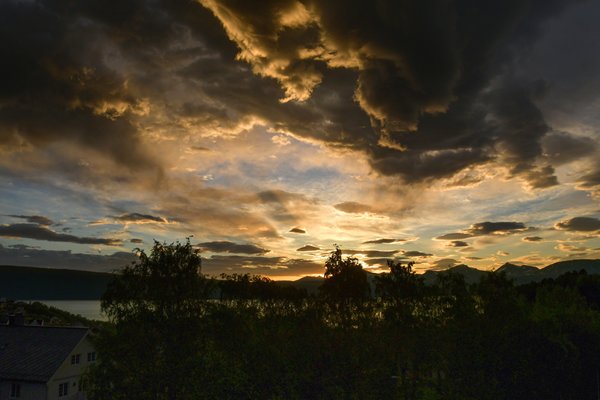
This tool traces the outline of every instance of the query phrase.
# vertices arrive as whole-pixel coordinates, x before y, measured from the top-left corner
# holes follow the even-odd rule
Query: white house
[[[69,327],[28,326],[14,324],[0,325],[0,400],[82,400],[86,398],[81,386],[81,377],[87,367],[96,360],[96,352],[88,337],[89,328]]]

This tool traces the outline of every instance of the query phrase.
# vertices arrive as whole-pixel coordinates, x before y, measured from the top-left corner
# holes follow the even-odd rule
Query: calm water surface
[[[69,312],[73,314],[77,314],[89,319],[105,321],[108,319],[101,313],[100,300],[33,300],[30,302],[36,301]]]

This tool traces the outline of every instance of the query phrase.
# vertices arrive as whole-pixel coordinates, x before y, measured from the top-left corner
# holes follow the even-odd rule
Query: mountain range
[[[92,300],[100,298],[113,275],[109,273],[103,273],[75,270],[9,266],[0,266],[0,298],[27,300]],[[494,271],[502,272],[517,285],[540,281],[547,279],[553,279],[565,273],[570,272],[584,270],[589,274],[600,274],[600,259],[583,259],[557,262],[542,268],[506,263]],[[439,274],[450,273],[457,273],[463,275],[467,283],[475,283],[488,272],[461,264],[442,271],[428,270],[422,276],[426,284],[434,284]],[[325,278],[310,276],[306,276],[294,281],[277,281],[281,285],[289,285],[299,288],[306,289],[308,293],[316,293]],[[373,288],[376,274],[368,273],[369,282]]]
[[[552,279],[569,272],[575,272],[583,270],[590,274],[600,274],[600,259],[581,259],[556,262],[545,267],[541,268],[525,265],[518,265],[510,263],[506,263],[493,271],[503,273],[517,285],[541,281],[545,279]],[[481,270],[462,264],[440,271],[428,270],[423,275],[426,284],[431,284],[436,281],[438,274],[453,272],[463,275],[467,283],[477,283],[488,271]]]
[[[502,272],[517,285],[526,284],[532,282],[537,282],[547,279],[553,279],[567,272],[574,272],[584,270],[589,274],[600,274],[600,259],[582,259],[557,262],[542,268],[525,265],[518,265],[507,262],[493,272]],[[429,270],[421,275],[426,284],[434,284],[439,274],[456,273],[462,275],[469,284],[478,282],[488,271],[470,267],[464,264],[460,264],[444,270]],[[308,293],[316,293],[325,278],[311,276],[307,276],[294,281],[279,281],[280,284],[290,285],[306,289]],[[367,277],[372,287],[374,287],[375,273],[367,272]]]

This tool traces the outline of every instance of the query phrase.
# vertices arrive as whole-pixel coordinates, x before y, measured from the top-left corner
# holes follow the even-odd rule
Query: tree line
[[[501,273],[488,273],[476,284],[468,285],[460,274],[442,273],[434,285],[426,285],[410,263],[388,261],[389,272],[377,275],[373,291],[357,258],[345,257],[337,247],[325,262],[323,283],[315,296],[293,287],[283,287],[265,277],[235,274],[212,279],[201,274],[201,258],[189,242],[170,244],[155,243],[149,255],[140,251],[139,260],[114,277],[103,297],[101,307],[112,323],[95,334],[99,360],[86,376],[87,394],[92,399],[398,399],[410,400],[597,399],[600,388],[600,277],[583,272],[566,274],[557,279],[516,286]],[[208,299],[217,290],[219,300]]]

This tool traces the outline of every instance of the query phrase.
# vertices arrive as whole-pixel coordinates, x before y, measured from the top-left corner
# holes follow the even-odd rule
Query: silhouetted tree
[[[267,300],[275,300],[275,299],[292,301],[301,299],[307,297],[306,289],[302,289],[291,286],[283,286],[267,277],[258,275],[244,274],[227,274],[223,273],[217,282],[220,292],[219,296],[221,300],[248,300],[252,299]]]
[[[517,289],[503,274],[487,273],[478,283],[468,284],[458,272],[440,273],[435,284],[425,285],[409,264],[389,261],[390,272],[375,277],[375,297],[371,296],[366,272],[356,258],[344,256],[337,245],[325,263],[325,280],[317,297],[298,296],[265,277],[246,274],[222,275],[219,281],[211,281],[200,274],[200,258],[189,243],[155,244],[149,256],[140,251],[138,262],[124,269],[111,283],[101,303],[112,324],[98,335],[99,362],[91,369],[89,392],[91,399],[362,399],[447,400],[563,399],[596,400],[597,376],[600,365],[600,316],[597,290],[600,280],[578,272]],[[205,301],[209,293],[218,293],[211,287],[218,284],[221,300]]]
[[[357,258],[351,257],[342,258],[342,249],[336,246],[335,250],[331,253],[325,264],[325,270],[324,274],[325,280],[319,290],[322,295],[327,299],[335,301],[350,300],[364,300],[370,296],[370,288],[366,274]]]
[[[376,277],[376,295],[388,300],[416,299],[422,294],[423,288],[423,279],[415,273],[412,268],[415,262],[409,262],[404,264],[400,261],[394,261],[390,260],[387,264],[389,269],[389,273],[382,273]]]
[[[101,302],[102,310],[113,324],[113,329],[102,332],[97,342],[100,360],[91,377],[92,384],[89,390],[92,398],[103,399],[163,399],[190,398],[189,374],[196,366],[202,337],[199,330],[210,283],[201,273],[201,257],[188,241],[184,243],[166,244],[155,242],[149,256],[142,250],[138,252],[139,260],[121,271],[109,284]]]

